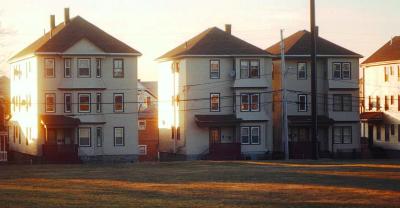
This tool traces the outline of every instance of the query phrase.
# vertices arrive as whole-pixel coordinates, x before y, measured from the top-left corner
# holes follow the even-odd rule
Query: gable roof
[[[75,16],[77,17],[72,18],[68,24],[61,23],[52,30],[45,34],[11,58],[11,60],[25,56],[34,53],[41,53],[45,52],[57,53],[61,53],[68,49],[80,40],[84,38],[88,40],[98,47],[106,53],[126,53],[136,55],[142,55],[138,51],[108,34],[96,26],[87,21],[79,16]]]
[[[219,55],[223,56],[230,55],[228,56],[239,55],[270,56],[267,52],[253,45],[230,34],[216,27],[213,27],[206,30],[189,40],[170,51],[158,58],[158,60],[169,59],[187,56],[211,55],[215,56]]]
[[[285,47],[285,55],[294,56],[310,56],[311,52],[311,32],[304,30],[299,31],[284,39]],[[340,46],[318,36],[317,41],[317,55],[320,56],[333,56],[331,57],[340,56],[345,57],[347,56],[352,57],[356,57],[361,58],[361,55]],[[280,41],[272,46],[266,49],[269,53],[276,55],[280,55]]]
[[[374,53],[363,62],[362,64],[368,64],[378,62],[384,62],[389,61],[400,60],[400,36],[396,36],[396,37],[389,41]]]

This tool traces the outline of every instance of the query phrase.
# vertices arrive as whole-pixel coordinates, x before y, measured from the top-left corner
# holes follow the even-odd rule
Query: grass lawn
[[[204,161],[160,163],[146,163],[111,165],[16,165],[0,166],[0,207],[163,207],[318,207],[400,207],[400,161],[392,160],[378,160],[374,161],[293,161],[288,163],[279,161],[256,161],[220,162]]]

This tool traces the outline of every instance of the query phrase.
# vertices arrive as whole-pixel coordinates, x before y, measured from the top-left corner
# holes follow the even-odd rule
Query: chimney
[[[229,34],[230,36],[231,34],[231,28],[232,28],[231,24],[225,24],[225,32]]]
[[[70,20],[70,17],[69,8],[64,8],[64,23],[65,25],[69,24]]]
[[[52,31],[55,27],[55,15],[50,15],[50,31]]]

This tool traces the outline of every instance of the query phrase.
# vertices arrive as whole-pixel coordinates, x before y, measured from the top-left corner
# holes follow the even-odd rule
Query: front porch
[[[80,124],[80,120],[75,118],[70,117],[61,115],[46,115],[41,117],[41,130],[45,138],[45,142],[42,146],[42,155],[45,162],[52,163],[79,163],[80,161],[78,154],[78,150],[79,148],[77,138],[77,128]]]

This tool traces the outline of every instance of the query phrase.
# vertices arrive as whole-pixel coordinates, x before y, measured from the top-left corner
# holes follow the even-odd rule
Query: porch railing
[[[4,162],[8,161],[7,155],[7,151],[0,151],[0,162]]]

